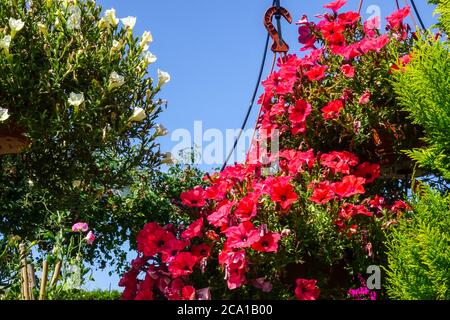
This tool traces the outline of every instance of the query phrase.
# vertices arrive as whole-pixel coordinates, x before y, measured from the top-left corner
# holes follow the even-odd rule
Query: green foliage
[[[45,230],[55,234],[61,227],[53,225],[50,215],[56,212],[70,212],[64,227],[81,220],[89,223],[98,235],[97,255],[121,244],[117,244],[114,237],[118,231],[129,227],[111,219],[111,211],[106,207],[111,197],[132,185],[138,183],[159,165],[161,157],[156,139],[161,133],[154,123],[162,109],[162,101],[155,98],[161,86],[169,80],[167,74],[158,72],[158,82],[149,77],[147,67],[155,59],[147,50],[152,36],[148,33],[139,38],[133,35],[132,28],[122,27],[111,10],[102,17],[102,8],[91,0],[62,1],[42,0],[0,0],[0,106],[2,113],[0,132],[20,131],[30,144],[20,155],[1,155],[0,160],[0,235],[18,235],[25,241],[37,240]],[[11,18],[19,20],[19,27],[15,26]],[[6,109],[10,117],[4,119]]]
[[[450,56],[447,45],[431,38],[424,40],[419,40],[412,54],[413,58],[404,71],[397,72],[394,87],[403,108],[410,113],[410,118],[414,123],[424,127],[426,147],[406,151],[408,155],[422,167],[436,171],[443,175],[446,179],[450,179],[450,62]]]
[[[96,290],[92,291],[76,290],[69,290],[67,291],[62,291],[55,295],[49,295],[48,300],[120,300],[120,292],[116,291],[110,291]]]
[[[436,14],[440,15],[438,27],[444,32],[448,35],[450,34],[450,0],[429,0],[429,3],[436,4],[438,5],[435,11]]]
[[[421,299],[450,299],[450,196],[443,197],[437,192],[428,191],[413,203],[414,215],[400,220],[399,224],[389,237],[388,246],[388,259],[389,263],[387,273],[388,294],[392,299],[412,300]]]

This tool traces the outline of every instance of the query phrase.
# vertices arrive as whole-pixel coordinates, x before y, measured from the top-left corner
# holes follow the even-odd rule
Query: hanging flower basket
[[[26,137],[24,131],[12,125],[7,126],[2,124],[0,127],[0,155],[13,154],[17,154],[22,152],[25,148],[29,146],[30,142]]]

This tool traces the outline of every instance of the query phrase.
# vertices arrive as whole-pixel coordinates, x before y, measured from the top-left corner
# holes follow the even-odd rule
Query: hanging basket
[[[30,145],[30,141],[26,137],[23,130],[13,126],[8,127],[4,126],[0,126],[0,155],[15,154],[21,153],[24,149]]]

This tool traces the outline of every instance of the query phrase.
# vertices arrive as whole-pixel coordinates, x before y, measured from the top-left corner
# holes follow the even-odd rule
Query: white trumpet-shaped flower
[[[157,61],[157,57],[155,55],[148,51],[146,51],[142,56],[144,63],[148,65],[156,62]]]
[[[142,36],[141,39],[140,44],[139,44],[141,48],[145,51],[148,50],[148,45],[153,41],[153,37],[151,33],[149,31],[145,31]]]
[[[158,123],[155,127],[155,136],[159,137],[166,136],[169,132],[163,125],[159,124]]]
[[[164,153],[162,158],[161,161],[162,164],[168,164],[168,165],[176,163],[175,162],[175,161],[172,155],[172,153],[168,152],[166,153]]]
[[[71,92],[68,101],[69,105],[76,107],[78,107],[82,104],[83,104],[85,100],[84,95],[83,93],[78,93]]]
[[[132,30],[133,30],[136,24],[137,19],[135,18],[137,17],[128,16],[130,17],[122,18],[121,21],[127,29]]]
[[[9,50],[11,42],[11,36],[7,35],[1,39],[0,40],[0,49],[3,49],[7,51]]]
[[[171,80],[170,74],[166,72],[159,69],[158,70],[158,85],[159,87],[167,83]]]
[[[144,109],[138,107],[134,109],[133,112],[132,116],[129,118],[129,122],[142,122],[147,116]]]
[[[0,106],[0,122],[4,122],[5,121],[10,117],[8,109],[4,108],[1,108]]]
[[[22,30],[25,24],[25,22],[20,19],[9,18],[9,24],[11,31],[11,35],[13,35]]]
[[[121,75],[116,72],[112,72],[109,78],[109,90],[120,87],[125,83],[125,79],[124,76]]]
[[[108,27],[110,26],[115,27],[118,25],[119,21],[120,20],[116,17],[116,13],[115,9],[109,9],[105,11],[104,17],[101,18],[100,23],[100,27]]]

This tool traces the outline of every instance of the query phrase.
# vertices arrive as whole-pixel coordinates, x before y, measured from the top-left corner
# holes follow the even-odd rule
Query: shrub
[[[96,257],[116,246],[115,237],[121,228],[112,218],[105,205],[113,195],[140,181],[161,164],[161,156],[156,138],[165,132],[155,122],[163,107],[163,102],[155,97],[163,85],[171,79],[167,73],[159,71],[157,81],[149,77],[148,66],[157,59],[147,50],[153,36],[148,32],[139,37],[133,35],[134,17],[118,20],[113,9],[104,11],[92,0],[49,1],[45,0],[0,0],[0,140],[4,141],[5,136],[26,144],[21,154],[1,155],[0,160],[0,235],[19,235],[23,241],[36,240],[44,231],[56,232],[60,226],[52,225],[49,217],[58,211],[71,213],[64,225],[69,226],[76,221],[86,221],[95,227],[97,236]]]
[[[387,271],[388,294],[392,299],[412,300],[435,299],[450,299],[450,196],[445,197],[436,192],[428,191],[413,202],[414,212],[399,221],[399,224],[390,235],[388,245],[388,255],[389,267]]]

